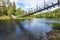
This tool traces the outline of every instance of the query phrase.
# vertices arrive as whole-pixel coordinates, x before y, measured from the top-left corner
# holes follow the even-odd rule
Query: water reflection
[[[53,23],[59,24],[60,22],[60,21],[56,20],[46,19],[34,19],[30,20],[24,20],[22,23],[25,29],[29,31],[33,34],[37,36],[39,36],[39,35],[41,31],[44,38],[46,37],[46,32],[48,32],[53,29],[51,28],[53,24]],[[55,25],[56,24],[54,24],[54,25]]]
[[[0,19],[0,36],[4,35],[4,33],[11,33],[11,32],[15,34],[14,37],[16,36],[18,38],[24,37],[25,34],[24,33],[26,33],[26,35],[30,35],[30,34],[33,35],[39,39],[40,38],[41,39],[39,36],[42,32],[43,40],[47,40],[46,38],[47,38],[46,32],[48,32],[52,30],[52,26],[54,26],[54,27],[57,26],[59,24],[60,25],[59,23],[60,23],[60,21],[57,20],[51,20],[51,19],[31,19],[31,20],[23,20],[23,21],[19,21],[20,22],[12,21],[12,20],[9,20],[7,21],[7,20],[4,21],[4,20],[1,21]],[[30,32],[27,34],[26,32]],[[56,25],[56,24],[58,24]],[[23,36],[22,35],[23,35]],[[9,36],[10,37],[10,36]],[[18,37],[17,36],[18,36]]]
[[[8,20],[0,20],[0,36],[2,36],[12,32],[12,29],[14,31],[15,30],[14,23],[13,25],[12,21]]]
[[[42,20],[38,19],[40,20],[36,19],[31,19],[33,20],[24,20],[22,23],[25,29],[29,31],[33,34],[38,37],[40,33],[40,31],[45,39],[46,37],[46,32],[48,32],[53,29],[50,27],[52,25],[48,22],[45,22],[41,19]]]

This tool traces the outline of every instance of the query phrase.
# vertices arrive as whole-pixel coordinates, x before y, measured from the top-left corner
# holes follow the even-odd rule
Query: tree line
[[[17,15],[24,14],[25,11],[23,10],[21,10],[21,8],[16,9],[16,7],[15,2],[11,3],[9,0],[5,1],[6,0],[1,0],[0,3],[0,16],[7,15],[5,16]]]
[[[57,10],[47,12],[41,13],[35,16],[38,18],[60,18],[60,8],[56,9]]]

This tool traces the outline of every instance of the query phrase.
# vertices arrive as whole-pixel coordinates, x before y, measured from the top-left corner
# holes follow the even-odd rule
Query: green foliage
[[[60,30],[60,24],[58,23],[56,23],[52,25],[52,28],[59,30]]]
[[[37,16],[36,14],[36,18],[60,18],[60,9],[56,9],[56,10],[48,12],[38,14]]]
[[[11,13],[12,15],[13,13],[14,12],[12,7],[10,7],[7,12],[10,17]]]
[[[2,9],[0,5],[0,17],[2,14]]]
[[[3,15],[8,15],[6,13],[7,9],[6,11],[6,5],[5,1],[2,0],[1,3],[2,1],[2,5],[0,5],[0,16]]]
[[[15,15],[17,15],[22,14],[22,10],[19,8],[18,8],[15,13]]]
[[[12,14],[15,15],[16,8],[15,3],[10,3],[9,7],[8,5],[8,11],[7,9],[8,16],[11,16]]]
[[[5,3],[5,0],[3,0],[1,1],[0,2],[2,2],[1,6],[0,4],[0,16],[7,15],[5,16],[17,15],[15,16],[19,15],[23,15],[25,11],[23,10],[21,10],[21,8],[16,9],[16,7],[15,2],[11,3],[10,0],[7,0]]]

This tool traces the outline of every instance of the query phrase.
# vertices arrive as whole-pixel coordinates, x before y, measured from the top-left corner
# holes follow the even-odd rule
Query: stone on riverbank
[[[47,32],[47,36],[48,40],[60,40],[60,30],[53,30],[48,33]]]

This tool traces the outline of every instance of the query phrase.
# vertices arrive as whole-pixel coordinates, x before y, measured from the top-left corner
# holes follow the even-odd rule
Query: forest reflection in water
[[[47,38],[46,32],[48,32],[53,29],[54,26],[55,27],[56,26],[60,27],[59,25],[60,25],[60,21],[57,20],[51,20],[51,19],[32,19],[32,20],[14,21],[14,20],[0,20],[0,37],[6,35],[9,36],[9,38],[11,38],[9,35],[11,34],[11,33],[14,34],[14,36],[12,35],[14,37],[16,36],[17,37],[18,36],[17,40],[20,37],[21,38],[22,37],[22,40],[24,36],[21,36],[25,34],[25,37],[27,35],[31,36],[31,37],[29,37],[30,39],[32,37],[31,35],[33,35],[39,39],[39,38],[41,39],[39,36],[42,33],[43,38],[44,37],[44,40],[45,40],[45,38]],[[26,33],[26,34],[25,33]],[[27,33],[28,33],[28,34]],[[8,35],[7,34],[8,34]],[[27,38],[28,38],[28,37]]]

